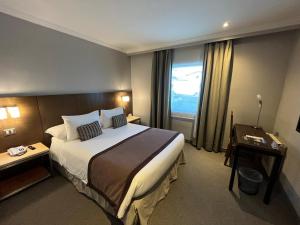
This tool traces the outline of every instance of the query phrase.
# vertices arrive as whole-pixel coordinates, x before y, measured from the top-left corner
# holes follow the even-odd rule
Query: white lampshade
[[[128,96],[122,96],[122,101],[125,102],[129,102],[130,101],[130,97]]]
[[[11,118],[18,118],[20,117],[20,113],[19,108],[18,106],[14,106],[12,107],[7,107],[7,110]]]
[[[2,107],[0,109],[0,120],[8,119],[7,118],[7,113],[6,108]]]

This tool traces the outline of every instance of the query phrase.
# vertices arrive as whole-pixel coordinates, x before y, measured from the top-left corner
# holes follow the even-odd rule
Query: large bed
[[[102,125],[99,116],[99,111],[110,111],[115,108],[122,108],[122,118],[126,121],[125,109],[127,114],[132,113],[132,101],[122,103],[122,96],[127,96],[132,100],[132,91],[117,91],[94,93],[31,96],[0,98],[1,105],[18,105],[22,114],[19,123],[15,125],[18,132],[14,137],[13,143],[10,138],[1,140],[1,146],[5,149],[16,145],[42,142],[49,147],[54,163],[62,174],[73,183],[77,190],[92,199],[100,205],[114,224],[134,225],[138,224],[147,225],[156,204],[165,197],[169,190],[171,182],[177,178],[177,169],[180,163],[184,162],[183,151],[184,139],[183,135],[176,132],[163,130],[132,124],[128,124],[114,129],[107,126],[107,120],[102,120]],[[113,159],[117,159],[130,166],[134,162],[138,166],[133,168],[135,173],[122,177],[123,173],[119,173],[121,179],[126,178],[126,184],[122,190],[122,195],[114,206],[110,203],[116,203],[113,199],[95,183],[105,184],[112,180],[112,170],[118,169],[119,171],[123,169],[122,165],[116,165],[116,161],[112,163],[108,170],[102,168],[102,162],[107,163],[108,154]],[[77,131],[78,126],[86,126],[90,124],[94,124],[99,120],[97,132],[103,132],[89,140],[81,141],[79,136],[72,137]],[[81,117],[92,112],[97,118],[77,124],[68,135],[66,119],[72,117]],[[159,142],[165,134],[171,134],[172,138],[164,143]],[[142,153],[147,156],[140,165],[137,156]],[[91,179],[91,174],[96,175],[104,175],[99,179]],[[154,146],[154,154],[148,146]],[[121,155],[117,153],[123,148]],[[57,132],[47,132],[51,129]],[[155,132],[156,136],[151,136]]]
[[[136,173],[118,210],[114,211],[111,205],[103,195],[92,188],[88,183],[88,170],[91,159],[96,155],[129,138],[145,131],[149,127],[129,123],[125,126],[116,129],[110,128],[103,129],[103,134],[88,141],[81,142],[79,139],[67,142],[53,137],[52,140],[50,150],[52,157],[62,174],[72,182],[78,190],[94,200],[109,214],[116,218],[116,221],[120,221],[126,225],[130,225],[137,224],[146,225],[152,213],[157,202],[164,198],[168,192],[171,182],[177,178],[177,171],[178,165],[184,162],[183,152],[184,140],[184,136],[180,133],[169,143],[152,159]]]

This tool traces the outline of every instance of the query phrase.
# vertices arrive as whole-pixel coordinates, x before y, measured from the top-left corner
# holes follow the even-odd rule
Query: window
[[[186,65],[173,65],[172,71],[171,90],[171,112],[172,116],[176,117],[193,118],[196,114],[198,109],[198,105],[200,89],[202,74],[202,64],[188,64]]]

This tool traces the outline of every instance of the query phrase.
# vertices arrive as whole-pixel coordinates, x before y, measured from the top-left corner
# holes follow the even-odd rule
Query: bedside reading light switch
[[[16,129],[14,128],[11,128],[7,129],[2,130],[4,131],[4,135],[7,136],[13,135],[16,134]]]

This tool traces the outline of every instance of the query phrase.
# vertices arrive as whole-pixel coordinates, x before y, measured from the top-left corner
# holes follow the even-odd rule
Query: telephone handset
[[[27,152],[27,151],[26,147],[22,146],[18,146],[18,147],[9,148],[7,151],[8,152],[10,156],[18,156],[22,155]]]

